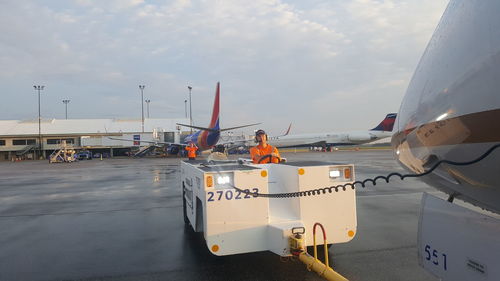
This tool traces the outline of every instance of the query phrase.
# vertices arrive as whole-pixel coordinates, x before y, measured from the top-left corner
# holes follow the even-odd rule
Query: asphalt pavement
[[[123,158],[119,159],[90,160],[64,164],[50,164],[46,161],[0,162],[0,280],[183,280],[323,280],[308,270],[300,263],[295,261],[282,261],[274,254],[265,252],[219,257],[210,254],[202,237],[186,228],[183,222],[179,167],[180,160],[175,158],[148,158],[138,159]],[[438,280],[418,266],[416,244],[420,199],[423,191],[439,194],[436,190],[416,179],[409,179],[404,181],[397,180],[357,189],[358,225],[356,237],[349,243],[334,245],[330,250],[330,258],[336,270],[350,280]],[[288,161],[303,160],[315,160],[355,164],[356,179],[385,175],[394,171],[403,172],[388,149],[369,151],[351,151],[284,153]]]

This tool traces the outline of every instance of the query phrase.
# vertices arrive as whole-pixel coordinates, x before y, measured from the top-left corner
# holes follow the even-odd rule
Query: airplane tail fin
[[[385,118],[379,125],[372,129],[370,130],[375,131],[392,131],[395,121],[397,114],[395,113],[388,113]]]
[[[213,108],[211,121],[208,127],[203,127],[199,126],[189,125],[177,123],[175,124],[179,125],[192,128],[214,132],[218,132],[232,130],[245,127],[252,126],[260,124],[260,123],[251,124],[247,125],[240,126],[228,128],[220,129],[219,124],[219,111],[220,89],[220,82],[218,82],[216,88],[216,93]]]
[[[284,135],[285,136],[289,134],[292,124],[291,122],[287,130]]]
[[[211,121],[209,125],[209,128],[217,130],[219,129],[219,110],[220,90],[220,82],[217,82],[215,99],[214,102],[213,108]]]
[[[292,123],[290,123],[288,128],[287,129],[284,134],[277,136],[278,137],[287,136],[289,133],[291,129]]]

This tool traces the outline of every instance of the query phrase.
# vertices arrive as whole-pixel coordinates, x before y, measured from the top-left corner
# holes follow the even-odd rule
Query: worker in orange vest
[[[192,142],[190,142],[189,145],[185,148],[188,152],[188,159],[191,160],[195,160],[196,158],[196,152],[198,149],[198,147]]]
[[[255,136],[255,140],[258,144],[258,145],[250,149],[250,155],[252,160],[254,164],[271,163],[279,163],[281,160],[280,155],[277,149],[273,146],[267,143],[267,135],[264,130],[257,130]]]

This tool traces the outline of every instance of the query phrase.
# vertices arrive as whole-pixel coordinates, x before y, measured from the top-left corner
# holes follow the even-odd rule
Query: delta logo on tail
[[[228,128],[220,129],[219,119],[220,107],[220,82],[218,82],[216,87],[216,91],[213,108],[211,120],[208,127],[203,127],[183,124],[177,123],[179,125],[192,128],[199,129],[196,133],[186,136],[184,140],[183,144],[186,145],[190,143],[194,143],[199,149],[201,151],[210,149],[218,143],[221,131],[225,131],[232,130],[252,126],[260,124],[260,123],[251,124]]]
[[[385,118],[379,125],[372,129],[370,130],[373,131],[386,131],[390,132],[394,129],[393,128],[397,114],[395,113],[388,113]]]

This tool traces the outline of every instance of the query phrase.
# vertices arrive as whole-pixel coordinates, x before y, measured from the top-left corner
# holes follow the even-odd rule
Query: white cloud
[[[84,94],[89,98],[78,100],[82,108],[92,108],[86,112],[80,111],[81,117],[117,116],[128,117],[134,112],[138,83],[146,83],[148,95],[157,103],[150,107],[161,106],[157,117],[183,117],[187,83],[197,91],[193,103],[196,121],[208,120],[216,81],[222,81],[222,109],[224,124],[232,124],[265,121],[269,129],[281,132],[292,119],[299,119],[294,127],[296,131],[318,131],[325,127],[325,121],[348,115],[353,119],[325,129],[344,129],[349,126],[362,127],[370,125],[386,112],[396,111],[412,72],[446,4],[446,0],[380,1],[335,1],[293,2],[273,0],[239,1],[118,1],[79,0],[61,7],[36,1],[12,1],[6,1],[0,13],[0,80],[5,81],[0,88],[6,94],[25,90],[34,80],[53,85],[46,90],[47,98]],[[122,98],[123,106],[94,105],[95,100],[107,95]],[[1,107],[0,119],[13,119],[30,114],[21,110]],[[11,104],[20,103],[20,95],[7,94],[4,99]],[[60,110],[47,105],[46,112],[55,116]],[[352,107],[357,107],[367,113],[352,116]],[[245,112],[274,107],[257,114]],[[104,104],[112,101],[103,99]]]

